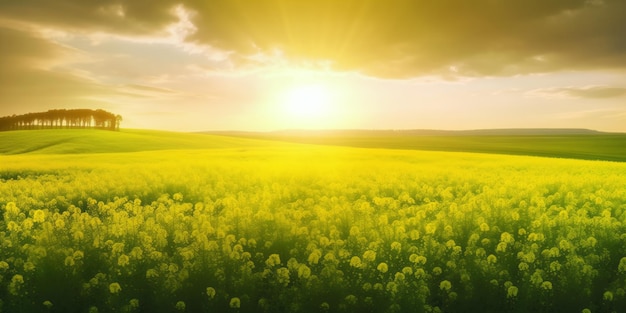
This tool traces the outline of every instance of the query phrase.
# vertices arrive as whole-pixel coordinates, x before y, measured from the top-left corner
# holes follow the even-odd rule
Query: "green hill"
[[[27,153],[42,154],[98,153],[130,152],[181,149],[203,149],[249,147],[274,145],[277,143],[265,142],[260,140],[241,138],[149,130],[133,130],[111,131],[88,129],[59,129],[57,130],[33,130],[0,132],[0,154],[23,154]]]
[[[343,146],[367,148],[422,150],[540,156],[591,160],[626,161],[626,134],[585,131],[518,131],[504,130],[456,132],[400,131],[297,131],[262,133],[242,132],[188,133],[151,130],[134,130],[108,131],[89,129],[53,129],[0,132],[0,154],[71,154],[133,152],[163,150],[180,150],[266,147],[283,146],[293,143]]]
[[[566,158],[591,160],[626,161],[626,133],[606,133],[581,129],[495,129],[493,130],[455,131],[413,130],[396,131],[388,130],[349,130],[327,131],[286,131],[262,133],[246,132],[215,132],[206,134],[227,135],[242,138],[251,138],[289,142],[369,148],[399,149],[462,152],[488,153]]]

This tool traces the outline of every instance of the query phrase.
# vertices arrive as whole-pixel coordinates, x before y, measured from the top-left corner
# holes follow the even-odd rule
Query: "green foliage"
[[[0,156],[0,297],[3,312],[584,312],[626,311],[626,164],[477,154],[284,145],[239,148],[234,144],[222,150],[169,150],[133,153]]]

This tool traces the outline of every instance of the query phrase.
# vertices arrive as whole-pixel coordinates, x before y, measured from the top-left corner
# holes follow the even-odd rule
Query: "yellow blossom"
[[[356,268],[360,268],[362,264],[361,261],[361,259],[357,256],[353,256],[350,261],[350,266]]]
[[[122,289],[119,283],[115,282],[110,284],[109,285],[109,289],[110,293],[114,294],[118,294]]]
[[[216,290],[212,287],[207,287],[206,289],[206,293],[209,298],[209,299],[213,299],[214,298],[216,294]]]
[[[175,305],[176,310],[181,311],[181,312],[185,311],[186,307],[186,305],[184,301],[178,301]]]
[[[45,221],[45,214],[43,210],[38,209],[33,212],[33,222],[37,223],[41,223]]]
[[[451,282],[447,280],[444,280],[440,282],[439,287],[441,290],[448,291],[452,288],[452,286]]]
[[[384,262],[380,263],[377,267],[377,270],[382,273],[386,273],[388,270],[388,265]]]
[[[237,297],[232,297],[229,304],[230,308],[237,309],[239,309],[241,305],[241,302],[239,298]]]

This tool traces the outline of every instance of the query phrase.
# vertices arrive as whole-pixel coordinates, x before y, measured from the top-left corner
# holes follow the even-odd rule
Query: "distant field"
[[[99,153],[129,152],[180,149],[206,149],[264,146],[277,144],[258,140],[220,136],[209,136],[197,134],[147,130],[133,130],[111,131],[88,129],[81,130],[73,129],[67,130],[62,129],[58,130],[33,130],[0,132],[0,154],[22,154],[26,153],[45,154]]]
[[[589,160],[626,161],[626,134],[616,134],[593,132],[561,133],[529,132],[437,132],[421,133],[382,131],[328,132],[282,132],[268,133],[218,132],[207,134],[187,133],[147,130],[123,130],[118,132],[86,129],[84,130],[44,130],[0,132],[0,154],[53,154],[129,152],[163,150],[267,147],[292,143],[342,146],[366,148],[419,150],[521,155],[581,159]]]
[[[626,134],[603,133],[590,131],[570,132],[551,132],[547,131],[525,132],[502,131],[480,132],[439,132],[435,131],[417,134],[408,132],[378,131],[361,131],[343,132],[295,132],[257,133],[214,133],[245,138],[251,138],[313,144],[331,145],[370,148],[401,149],[440,151],[489,153],[581,159],[590,160],[626,161]]]

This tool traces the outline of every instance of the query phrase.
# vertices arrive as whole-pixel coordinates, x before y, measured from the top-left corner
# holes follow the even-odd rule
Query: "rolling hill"
[[[339,130],[317,131],[295,130],[272,132],[211,132],[207,134],[302,143],[370,148],[399,149],[507,154],[580,159],[591,160],[626,161],[626,133],[607,133],[584,129],[487,129],[485,130],[451,131],[433,130]]]
[[[132,130],[110,131],[87,129],[54,129],[52,130],[32,130],[0,132],[0,154],[66,154],[131,152],[161,150],[231,148],[261,146],[275,144],[270,142],[252,139],[184,133],[150,130]]]
[[[300,130],[269,132],[218,132],[188,133],[152,130],[140,130],[126,129],[118,132],[89,129],[52,129],[40,130],[0,132],[0,154],[68,154],[133,152],[163,150],[181,150],[283,146],[290,143],[341,146],[364,148],[486,153],[582,159],[589,160],[626,161],[626,134],[618,133],[606,133],[581,129],[503,129],[460,131],[416,130],[344,130],[308,131]]]

